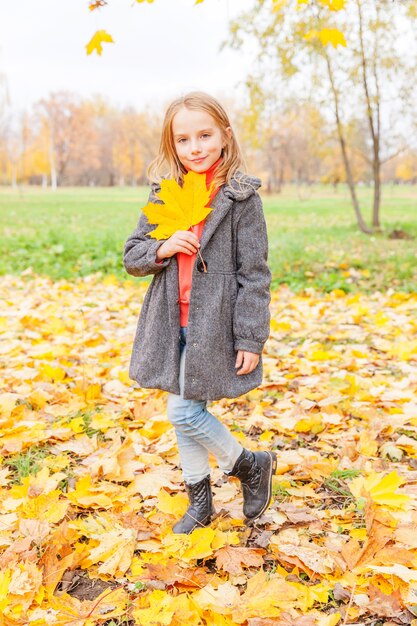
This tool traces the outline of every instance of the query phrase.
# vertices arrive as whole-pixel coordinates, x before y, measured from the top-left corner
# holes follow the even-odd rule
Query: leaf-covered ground
[[[187,507],[174,433],[166,418],[166,392],[140,389],[128,378],[128,362],[137,319],[146,284],[92,276],[68,282],[28,276],[0,278],[1,309],[0,476],[0,623],[6,625],[177,625],[332,626],[338,624],[417,624],[417,484],[417,294],[384,293],[348,295],[335,291],[325,296],[312,292],[296,295],[285,289],[273,293],[271,335],[264,354],[263,386],[237,399],[211,403],[208,408],[229,426],[241,443],[251,449],[274,448],[279,453],[272,505],[253,527],[244,526],[239,483],[224,477],[213,462],[213,486],[217,516],[212,525],[189,536],[172,534],[171,526]]]

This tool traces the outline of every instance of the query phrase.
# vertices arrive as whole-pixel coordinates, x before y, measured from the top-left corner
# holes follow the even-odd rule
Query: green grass
[[[8,459],[7,457],[4,461],[4,464],[8,466],[12,473],[11,478],[13,484],[21,484],[22,479],[30,475],[34,475],[41,471],[44,458],[50,453],[47,446],[44,447],[34,445]]]
[[[347,291],[371,291],[392,288],[399,291],[415,291],[417,283],[417,253],[416,239],[390,240],[387,234],[398,227],[417,239],[417,187],[403,186],[385,186],[383,190],[382,233],[371,237],[363,234],[357,228],[347,189],[341,186],[336,193],[332,188],[318,185],[312,187],[300,198],[295,187],[287,185],[282,194],[263,197],[269,235],[269,263],[273,276],[273,289],[284,283],[297,292],[309,286],[324,292],[337,288]],[[135,227],[142,207],[147,202],[148,188],[64,188],[54,192],[31,187],[20,189],[0,188],[0,274],[19,274],[31,267],[35,274],[68,279],[97,272],[115,275],[122,280],[128,278],[122,263],[123,244]],[[358,193],[366,218],[370,217],[371,189],[360,186]]]

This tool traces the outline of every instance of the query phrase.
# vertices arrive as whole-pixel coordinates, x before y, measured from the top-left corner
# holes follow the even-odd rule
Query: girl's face
[[[191,170],[198,173],[203,173],[208,169],[218,160],[221,155],[222,148],[226,145],[227,137],[230,138],[232,134],[232,129],[228,126],[225,130],[226,138],[222,133],[220,128],[216,123],[213,117],[205,111],[201,110],[188,109],[183,107],[175,115],[172,122],[172,127],[173,139],[177,155],[181,163],[187,170]]]

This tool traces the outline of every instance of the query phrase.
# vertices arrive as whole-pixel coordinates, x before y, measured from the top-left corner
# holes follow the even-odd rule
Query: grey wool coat
[[[183,398],[188,399],[212,401],[224,398],[235,398],[261,385],[263,374],[262,351],[270,331],[270,293],[271,273],[267,263],[268,251],[267,231],[261,200],[257,190],[261,184],[261,179],[238,172],[230,183],[221,186],[211,205],[213,209],[207,216],[200,242],[200,251],[208,269],[204,272],[198,253],[193,268],[187,331]],[[129,376],[144,388],[157,388],[179,395],[180,347],[180,324],[178,267],[176,255],[164,260],[162,264],[156,264],[156,252],[165,240],[156,240],[145,234],[157,227],[149,223],[142,212],[136,228],[126,241],[123,256],[124,267],[129,274],[138,277],[154,275],[144,299],[140,312],[129,367]],[[260,355],[258,366],[249,374],[237,375],[235,365],[238,350],[249,351]],[[164,204],[155,194],[160,191],[160,185],[153,183],[148,201]]]

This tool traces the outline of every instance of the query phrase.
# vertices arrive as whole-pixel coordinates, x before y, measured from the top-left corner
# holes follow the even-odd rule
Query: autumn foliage
[[[4,625],[181,624],[208,624],[262,626],[370,624],[378,618],[385,624],[415,624],[417,584],[416,481],[417,434],[415,313],[417,306],[416,294],[348,295],[336,291],[320,297],[314,293],[295,295],[285,289],[271,295],[272,333],[264,351],[264,385],[240,398],[213,403],[209,408],[231,428],[238,440],[251,449],[269,446],[278,452],[278,469],[274,480],[272,505],[253,527],[244,526],[239,483],[226,480],[212,459],[216,517],[211,526],[186,535],[174,535],[170,528],[187,507],[174,432],[166,417],[166,392],[136,388],[126,371],[135,324],[146,286],[137,282],[89,277],[72,282],[5,276],[0,283],[4,305],[0,320],[2,336],[2,392],[0,396],[0,491],[1,507],[0,608]]]
[[[149,202],[142,210],[151,224],[157,224],[157,227],[147,234],[156,239],[167,239],[179,230],[186,230],[199,223],[211,212],[212,208],[207,205],[210,199],[211,189],[206,188],[206,176],[190,171],[185,176],[182,188],[174,179],[166,179],[161,181],[161,188],[157,196],[164,204]]]

